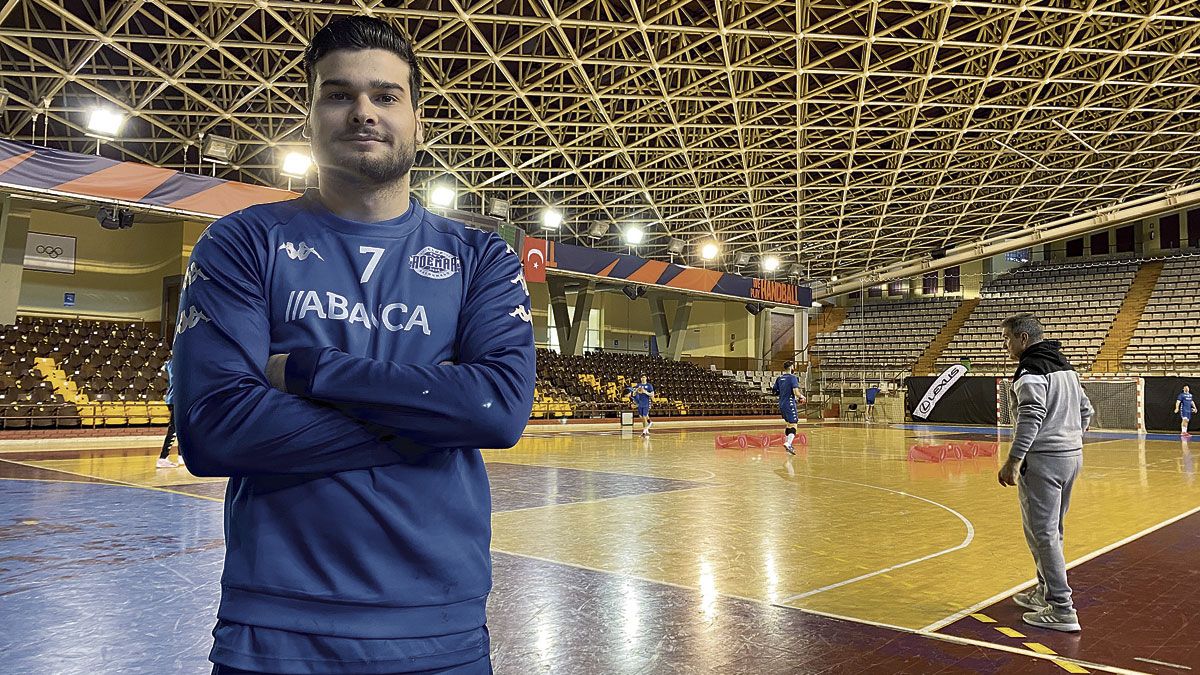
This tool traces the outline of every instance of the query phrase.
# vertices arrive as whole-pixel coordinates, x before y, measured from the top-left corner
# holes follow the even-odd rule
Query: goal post
[[[1082,375],[1081,382],[1095,411],[1089,428],[1107,430],[1121,430],[1145,432],[1145,380],[1140,377],[1097,376]],[[999,426],[1011,426],[1014,421],[1015,398],[1011,392],[1012,378],[997,378],[997,417]]]

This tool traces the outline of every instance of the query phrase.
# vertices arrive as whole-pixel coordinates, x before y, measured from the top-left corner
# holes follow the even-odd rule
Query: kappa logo
[[[184,291],[193,284],[196,280],[208,281],[211,279],[194,263],[190,263],[186,271],[183,286]]]
[[[528,288],[523,272],[518,272],[517,276],[509,282],[512,284],[517,284],[519,283],[524,293],[528,297],[529,295]]]
[[[509,316],[518,318],[527,323],[532,323],[531,315],[524,305],[517,305],[513,311],[509,313]]]
[[[277,249],[286,251],[288,257],[294,260],[306,260],[310,255],[314,255],[319,260],[324,261],[324,259],[315,248],[311,247],[306,243],[302,241],[297,245],[290,242],[286,242],[280,245]]]
[[[193,328],[202,321],[211,323],[211,319],[203,312],[199,310],[193,305],[189,307],[186,311],[181,312],[177,323],[176,330],[177,335],[181,335],[187,331]]]
[[[461,263],[458,257],[433,247],[427,246],[409,258],[410,268],[418,274],[431,279],[445,279],[450,277],[461,270]]]

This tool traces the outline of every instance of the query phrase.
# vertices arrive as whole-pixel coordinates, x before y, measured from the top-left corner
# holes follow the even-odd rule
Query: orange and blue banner
[[[217,218],[253,205],[294,199],[298,195],[292,191],[253,185],[140,164],[0,139],[0,187],[25,188],[40,191],[134,203]]]
[[[526,281],[531,282],[544,282],[546,272],[563,272],[604,278],[636,284],[652,285],[677,290],[716,294],[762,303],[809,307],[812,300],[811,289],[791,283],[752,278],[710,270],[679,265],[530,237],[525,237],[523,254]]]

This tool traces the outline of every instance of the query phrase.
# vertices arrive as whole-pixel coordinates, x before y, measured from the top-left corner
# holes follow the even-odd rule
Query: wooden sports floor
[[[1073,636],[1024,626],[1009,596],[1032,581],[1033,567],[1020,527],[1016,491],[996,484],[997,457],[924,464],[907,461],[908,446],[929,441],[999,440],[1004,455],[1008,432],[994,429],[825,423],[802,427],[808,442],[793,459],[779,448],[716,450],[714,436],[750,430],[713,425],[672,430],[657,424],[649,440],[628,431],[580,431],[565,427],[532,428],[514,450],[486,452],[493,489],[495,586],[488,613],[495,671],[502,674],[803,673],[965,673],[1200,672],[1200,495],[1191,448],[1174,435],[1090,434],[1066,530],[1066,549],[1083,632]],[[0,673],[206,673],[222,558],[222,480],[194,478],[183,469],[155,470],[152,440],[107,439],[99,449],[83,449],[74,441],[0,444]]]

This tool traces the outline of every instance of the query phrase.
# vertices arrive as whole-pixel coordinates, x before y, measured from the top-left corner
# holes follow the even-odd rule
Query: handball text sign
[[[25,269],[60,273],[73,274],[75,270],[76,246],[76,239],[72,237],[30,232],[29,231],[23,265]]]

